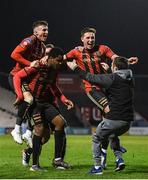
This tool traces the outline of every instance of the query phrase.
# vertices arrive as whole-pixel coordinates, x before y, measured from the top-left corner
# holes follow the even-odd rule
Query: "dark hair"
[[[114,60],[114,64],[119,70],[122,69],[128,69],[129,65],[128,64],[128,59],[124,57],[118,56],[120,57],[116,57]]]
[[[61,48],[57,47],[53,47],[47,55],[50,57],[53,57],[54,58],[60,55],[63,56],[64,54],[63,50]]]
[[[89,32],[96,33],[96,29],[94,28],[89,27],[85,27],[81,32],[81,38],[85,33]]]
[[[41,20],[33,22],[33,26],[32,27],[33,29],[39,26],[43,25],[44,26],[48,26],[48,22],[43,20]]]

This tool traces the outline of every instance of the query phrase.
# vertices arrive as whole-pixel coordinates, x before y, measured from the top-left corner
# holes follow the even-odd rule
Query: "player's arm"
[[[73,61],[71,60],[76,59],[77,51],[77,49],[73,49],[64,55],[63,56],[63,60],[68,61]]]
[[[118,57],[117,53],[116,55],[108,46],[101,45],[103,46],[101,47],[103,51],[103,54],[107,57],[114,61],[116,57]],[[138,57],[131,57],[126,59],[128,59],[128,64],[132,65],[138,63]]]
[[[34,42],[35,39],[33,35],[32,37],[25,38],[13,51],[11,54],[11,58],[18,62],[19,63],[26,66],[30,66],[30,62],[31,64],[30,60],[26,59],[24,56],[25,52],[29,50]]]
[[[23,57],[23,52],[24,54],[25,49],[19,45],[13,50],[13,52],[11,54],[11,58],[18,62],[19,63],[25,65],[25,66],[29,66],[30,65],[30,61],[26,59]]]
[[[92,84],[98,84],[102,87],[106,88],[106,89],[110,87],[113,81],[112,76],[111,74],[92,74],[85,71],[84,71],[78,67],[74,61],[72,62],[67,62],[67,64],[70,68],[71,69],[77,74],[79,75],[81,79],[85,79],[86,80]]]
[[[72,101],[68,99],[66,98],[68,97],[65,97],[61,90],[58,86],[59,85],[55,84],[51,86],[53,87],[52,88],[56,97],[61,100],[61,102],[65,105],[66,105],[68,110],[74,107],[74,105]]]
[[[126,59],[128,59],[128,64],[132,65],[138,63],[139,60],[138,57],[131,57]],[[117,57],[119,56],[115,54],[110,58],[113,60]]]

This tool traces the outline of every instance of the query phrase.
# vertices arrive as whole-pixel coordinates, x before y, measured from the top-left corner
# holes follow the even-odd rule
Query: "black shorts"
[[[58,115],[60,115],[62,117],[58,109],[59,108],[54,105],[55,104],[43,103],[37,102],[35,103],[34,103],[32,111],[31,120],[31,124],[32,126],[36,125],[41,124],[43,123],[46,127],[48,123],[49,124],[50,124],[51,127],[52,125],[51,121]]]
[[[97,105],[100,110],[103,111],[104,108],[108,105],[108,101],[104,93],[103,92],[98,90],[94,87],[93,89],[92,87],[92,91],[88,92],[87,95],[92,102]]]

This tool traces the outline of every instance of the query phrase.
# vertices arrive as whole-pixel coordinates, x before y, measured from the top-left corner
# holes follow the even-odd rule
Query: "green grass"
[[[148,136],[123,136],[120,138],[123,146],[127,148],[128,152],[124,154],[124,158],[126,163],[126,167],[124,171],[120,172],[114,172],[115,165],[114,161],[115,161],[113,154],[109,147],[108,154],[107,162],[108,166],[108,169],[104,171],[103,175],[90,175],[87,173],[93,163],[91,152],[91,136],[68,136],[67,154],[65,160],[73,165],[73,168],[70,170],[55,170],[51,165],[52,160],[53,156],[53,136],[51,139],[43,148],[40,160],[42,166],[47,167],[48,171],[46,172],[30,172],[28,168],[23,167],[21,164],[21,152],[25,145],[18,145],[14,143],[10,135],[2,135],[0,138],[0,178],[3,179],[98,179],[96,178],[105,179],[148,179]]]

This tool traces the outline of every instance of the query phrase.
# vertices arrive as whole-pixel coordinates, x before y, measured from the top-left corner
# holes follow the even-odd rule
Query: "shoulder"
[[[107,45],[99,45],[98,48],[99,50],[103,50],[110,49]]]
[[[80,47],[75,47],[75,48],[66,53],[66,56],[69,58],[77,57],[78,55],[82,53],[79,48]]]
[[[22,47],[29,46],[27,45],[32,45],[36,40],[37,39],[36,36],[32,35],[31,36],[24,38],[20,44]]]

